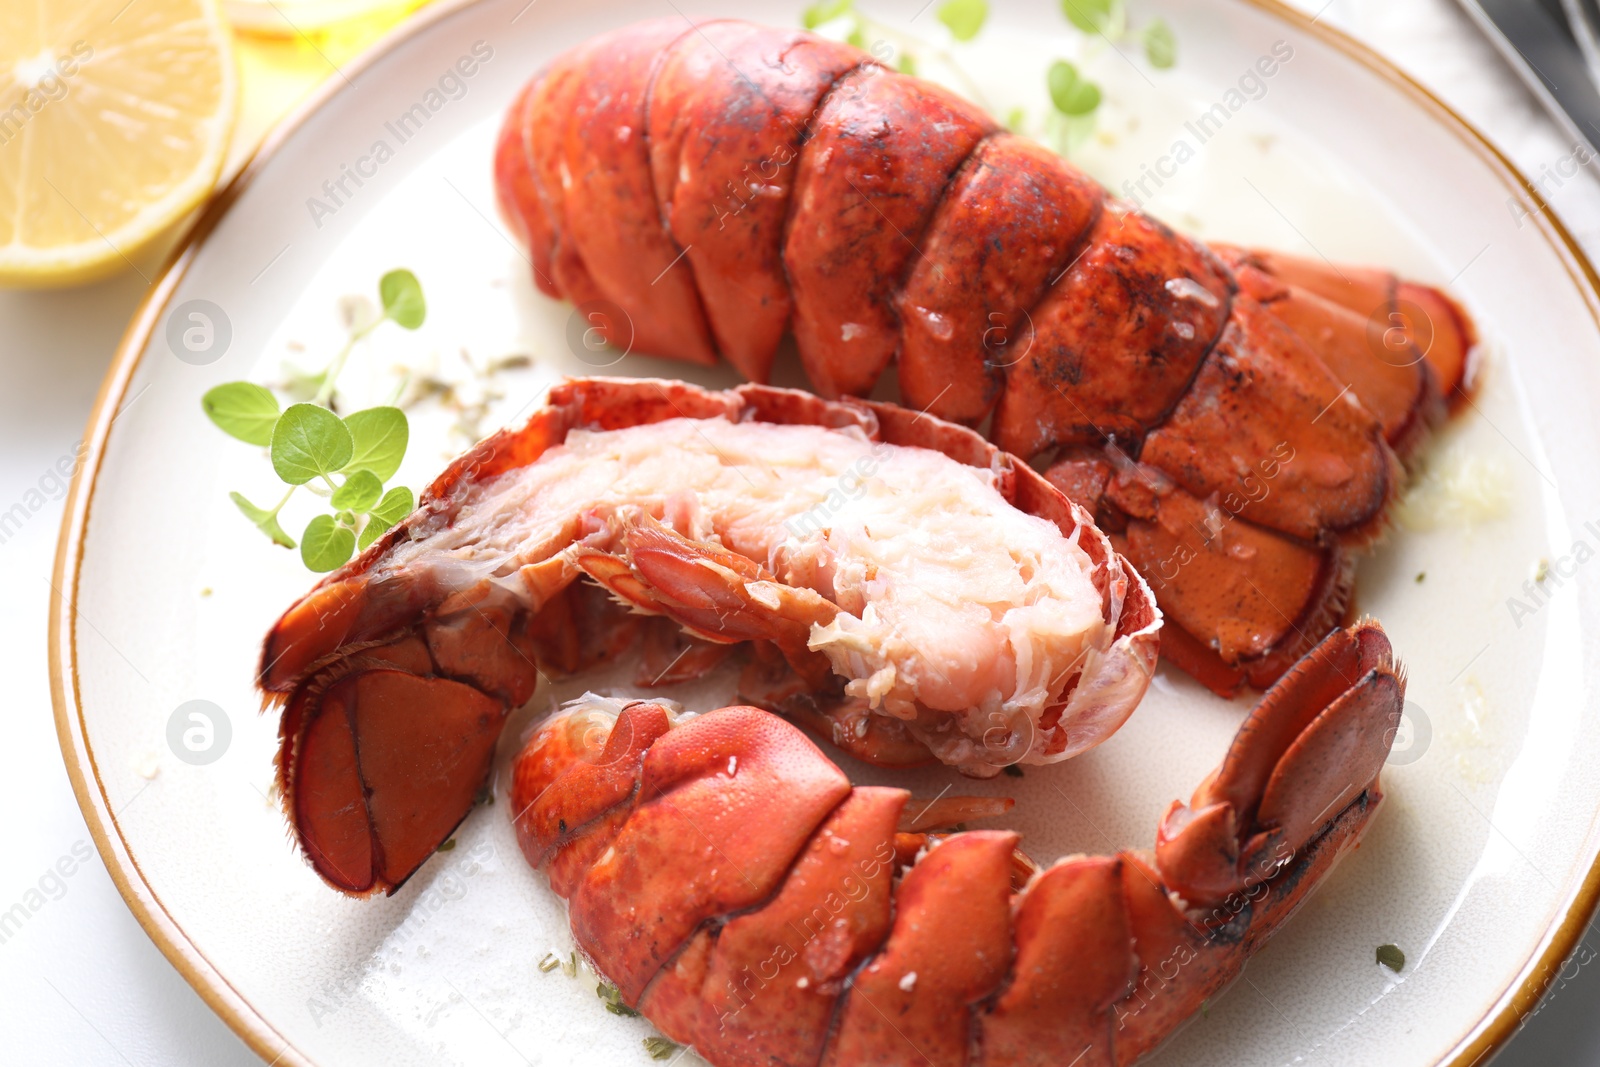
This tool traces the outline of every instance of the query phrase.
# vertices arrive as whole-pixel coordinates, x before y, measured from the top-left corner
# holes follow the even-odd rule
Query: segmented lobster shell
[[[1229,982],[1360,837],[1381,797],[1377,782],[1404,700],[1404,683],[1381,628],[1365,624],[1333,634],[1271,689],[1243,726],[1218,770],[1162,820],[1155,853],[1068,857],[1042,871],[1016,851],[1017,834],[986,829],[935,835],[897,832],[909,794],[895,789],[855,786],[794,727],[753,707],[731,707],[679,721],[655,703],[584,701],[540,726],[515,764],[511,796],[518,838],[529,861],[549,872],[553,890],[569,901],[573,936],[596,970],[668,1037],[692,1046],[716,1067],[863,1067],[886,1064],[993,1067],[1130,1064],[1150,1051]]]
[[[538,287],[568,300],[618,347],[705,364],[724,356],[752,381],[766,380],[783,333],[792,329],[808,376],[823,395],[867,394],[894,360],[906,405],[987,430],[999,447],[1039,465],[1063,491],[1088,509],[1153,585],[1172,618],[1165,653],[1218,692],[1268,684],[1349,613],[1355,550],[1381,533],[1409,457],[1467,385],[1473,325],[1447,295],[1386,273],[1224,247],[1208,249],[1106,192],[1073,166],[936,85],[889,70],[862,51],[801,32],[725,20],[658,19],[605,34],[559,57],[527,86],[507,114],[494,159],[501,211],[528,246]]]

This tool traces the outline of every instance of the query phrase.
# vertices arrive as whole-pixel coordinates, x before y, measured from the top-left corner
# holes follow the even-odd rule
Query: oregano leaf
[[[262,386],[246,381],[223,383],[207,391],[202,398],[203,409],[212,422],[225,432],[239,440],[264,447],[270,443],[274,427],[280,415],[280,405],[275,396]]]
[[[853,0],[820,0],[805,9],[802,14],[802,22],[806,29],[812,29],[838,18],[853,10]]]
[[[415,330],[423,324],[426,316],[426,306],[420,283],[412,272],[403,268],[390,271],[381,277],[379,290],[385,316],[407,330]]]
[[[355,512],[366,512],[379,502],[383,492],[382,481],[371,470],[360,469],[352,472],[332,495],[330,503],[337,510]]]
[[[976,37],[985,23],[989,13],[988,0],[947,0],[937,10],[937,18],[947,26],[957,41],[969,41]]]
[[[353,438],[353,452],[344,469],[370,471],[382,482],[394,476],[402,461],[409,443],[409,430],[408,421],[403,411],[396,407],[380,406],[356,412],[345,418],[344,422]]]
[[[291,405],[279,418],[274,427],[270,443],[272,464],[279,477],[288,484],[299,485],[344,469],[351,461],[354,451],[354,440],[344,421],[328,409],[311,403]]]
[[[1086,33],[1101,33],[1112,21],[1112,15],[1116,0],[1061,0],[1064,14],[1073,25]]]
[[[1148,23],[1144,28],[1142,36],[1146,56],[1151,65],[1158,69],[1167,69],[1175,66],[1177,45],[1175,36],[1169,25],[1163,19],[1157,18]]]
[[[1050,67],[1047,78],[1052,103],[1059,112],[1070,117],[1086,115],[1094,111],[1101,101],[1101,92],[1097,85],[1083,78],[1072,63],[1059,59]]]
[[[335,570],[349,560],[355,548],[356,537],[353,531],[337,524],[332,516],[324,514],[316,516],[308,523],[301,540],[301,557],[308,569],[317,572],[325,572]]]

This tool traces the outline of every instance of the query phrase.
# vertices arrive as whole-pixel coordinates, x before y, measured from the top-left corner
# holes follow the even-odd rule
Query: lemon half
[[[83,282],[116,271],[212,190],[225,158],[237,107],[237,76],[228,30],[213,0],[73,0],[69,3],[0,0],[0,284],[49,285]]]

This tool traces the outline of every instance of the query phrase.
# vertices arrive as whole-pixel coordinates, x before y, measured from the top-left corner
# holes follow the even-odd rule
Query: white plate
[[[300,1064],[643,1064],[648,1023],[608,1015],[587,983],[537,971],[539,959],[570,944],[561,907],[516,851],[501,804],[473,814],[458,841],[392,899],[350,902],[325,888],[295,855],[269,791],[276,721],[256,715],[251,673],[260,635],[309,580],[293,554],[270,548],[231,510],[226,490],[267,498],[272,478],[259,452],[223,438],[199,414],[201,393],[226,379],[276,377],[285,359],[319,363],[340,337],[334,303],[399,264],[419,273],[430,303],[429,323],[414,336],[388,328],[355,357],[351,387],[380,397],[396,363],[458,371],[461,347],[479,359],[525,351],[534,369],[507,374],[484,428],[518,415],[555,376],[592,370],[567,347],[568,308],[538,297],[492,210],[488,151],[501,108],[540,63],[594,32],[671,11],[644,0],[569,5],[488,0],[436,9],[338,79],[276,137],[214,207],[135,321],[105,387],[63,532],[51,637],[58,725],[78,796],[107,864],[144,927],[207,1000],[269,1061]],[[1492,354],[1478,404],[1436,449],[1436,466],[1475,471],[1504,497],[1490,517],[1397,533],[1361,570],[1362,606],[1384,620],[1409,668],[1414,721],[1432,735],[1385,774],[1389,800],[1366,841],[1220,1000],[1152,1061],[1164,1065],[1472,1063],[1507,1037],[1572,948],[1594,903],[1600,775],[1600,689],[1596,687],[1600,526],[1596,277],[1554,220],[1514,209],[1524,183],[1494,151],[1427,94],[1350,41],[1266,0],[1133,5],[1138,18],[1164,13],[1178,32],[1180,67],[1157,74],[1103,46],[1083,63],[1108,91],[1102,126],[1114,136],[1084,149],[1082,162],[1115,189],[1196,136],[1184,124],[1226,96],[1274,42],[1288,41],[1294,55],[1160,186],[1148,206],[1191,231],[1342,260],[1383,262],[1454,289],[1478,318]],[[1149,844],[1164,803],[1188,793],[1225,748],[1240,713],[1168,668],[1131,724],[1103,748],[1068,764],[990,785],[1019,796],[1015,822],[1037,857]],[[970,65],[994,104],[1040,106],[1046,61],[1076,49],[1053,0],[1001,3]],[[182,361],[167,346],[168,322],[192,300],[211,301],[231,327],[226,354],[204,366]],[[221,707],[232,737],[214,763],[181,761],[166,739],[176,708],[198,698]],[[442,411],[420,409],[403,481],[419,487],[460,444]],[[1545,606],[1525,615],[1510,606],[1542,558],[1552,563]],[[630,356],[610,373],[671,373],[722,384],[732,378]],[[789,24],[789,6],[727,2],[696,5]],[[401,144],[390,122],[430,101],[429,119]],[[1392,941],[1409,957],[1400,976],[1374,964],[1374,947]],[[427,95],[479,43],[474,75]],[[323,185],[357,164],[368,173],[335,201]],[[379,166],[360,162],[381,138],[394,152]],[[929,771],[912,784],[934,792],[949,776]]]

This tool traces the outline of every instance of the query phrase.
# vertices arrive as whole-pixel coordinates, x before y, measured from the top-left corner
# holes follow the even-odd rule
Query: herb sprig
[[[427,317],[421,285],[411,271],[398,268],[380,278],[381,314],[364,323],[352,323],[346,342],[321,373],[302,380],[316,385],[312,399],[281,409],[277,396],[264,386],[244,380],[212,387],[201,400],[205,413],[222,431],[243,442],[266,448],[276,476],[289,487],[271,509],[258,506],[236,491],[228,495],[244,516],[275,544],[291,549],[298,547],[279,522],[280,512],[301,487],[326,500],[331,513],[318,514],[309,521],[298,543],[303,563],[315,572],[336,570],[410,512],[416,504],[411,490],[401,485],[385,489],[385,483],[397,473],[409,444],[409,423],[403,411],[393,406],[375,406],[342,417],[332,409],[338,380],[355,346],[387,321],[407,330],[417,330]]]
[[[808,30],[849,18],[848,42],[865,49],[870,34],[894,43],[897,51],[896,66],[902,73],[917,74],[922,59],[933,58],[945,66],[962,81],[969,96],[979,105],[989,108],[980,89],[949,50],[929,45],[880,22],[856,8],[854,0],[818,0],[803,11],[801,20]],[[1043,138],[1064,156],[1072,153],[1094,133],[1097,112],[1104,96],[1099,85],[1087,78],[1074,63],[1061,58],[1048,67],[1045,78],[1050,107],[1042,122]],[[1125,0],[1060,0],[1064,17],[1075,29],[1115,49],[1133,35]],[[989,16],[989,0],[944,0],[935,12],[956,42],[970,42],[980,34]],[[1168,69],[1176,64],[1177,45],[1174,33],[1164,19],[1156,18],[1143,23],[1135,32],[1147,60],[1154,69]],[[1025,108],[1013,108],[1006,117],[1006,126],[1019,133],[1029,124]]]

